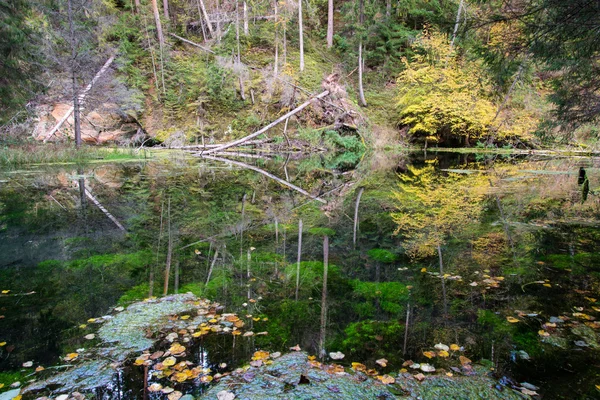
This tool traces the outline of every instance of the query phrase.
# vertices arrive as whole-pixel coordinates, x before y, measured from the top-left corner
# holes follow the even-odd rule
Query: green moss
[[[367,253],[373,260],[378,261],[384,263],[391,263],[397,260],[397,255],[388,250],[376,248],[377,249],[372,249],[367,252]]]

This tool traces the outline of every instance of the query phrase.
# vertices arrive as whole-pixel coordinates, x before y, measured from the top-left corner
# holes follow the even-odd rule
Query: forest
[[[577,0],[0,0],[0,400],[163,399],[589,399],[600,399],[600,73],[600,3]]]

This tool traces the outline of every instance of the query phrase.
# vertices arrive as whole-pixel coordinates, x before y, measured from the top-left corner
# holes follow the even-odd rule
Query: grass
[[[18,166],[40,164],[82,164],[91,162],[106,161],[123,161],[144,159],[148,157],[147,151],[137,152],[133,149],[123,148],[92,147],[88,146],[84,146],[78,149],[72,146],[57,144],[19,144],[21,145],[6,146],[0,147],[0,166]]]

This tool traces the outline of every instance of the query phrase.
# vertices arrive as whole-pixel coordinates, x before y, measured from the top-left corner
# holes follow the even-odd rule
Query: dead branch
[[[310,99],[305,102],[296,108],[284,115],[273,122],[257,131],[245,137],[235,141],[225,144],[224,144],[219,147],[208,150],[206,153],[214,153],[231,147],[236,146],[247,141],[264,133],[273,127],[282,122],[301,111],[310,105],[315,98],[319,100],[328,95],[330,91],[326,90],[325,91]]]
[[[176,38],[181,41],[191,45],[195,47],[199,48],[207,52],[212,54],[216,54],[214,51],[196,43],[189,40],[183,38],[179,36],[172,33],[169,33],[169,35]]]

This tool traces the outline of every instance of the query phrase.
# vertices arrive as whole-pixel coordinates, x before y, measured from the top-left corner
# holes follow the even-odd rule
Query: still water
[[[228,312],[253,315],[253,330],[269,333],[235,345],[214,342],[198,354],[234,366],[247,362],[254,350],[284,351],[295,345],[319,355],[324,239],[329,240],[325,353],[343,351],[346,362],[359,361],[369,365],[384,357],[397,372],[405,361],[428,362],[445,371],[458,363],[458,353],[491,368],[498,379],[534,384],[545,398],[595,398],[599,396],[600,302],[600,159],[418,152],[376,154],[335,160],[319,156],[306,158],[258,156],[233,158],[234,164],[221,159],[197,159],[175,154],[157,160],[80,166],[39,166],[0,173],[0,344],[0,383],[31,379],[21,365],[28,361],[47,367],[59,363],[59,357],[88,344],[81,338],[92,331],[81,327],[90,318],[102,316],[115,307],[164,293],[166,265],[170,265],[168,293],[192,293],[223,304]],[[300,219],[302,223],[301,272],[296,286]],[[439,354],[439,343],[461,349]]]

